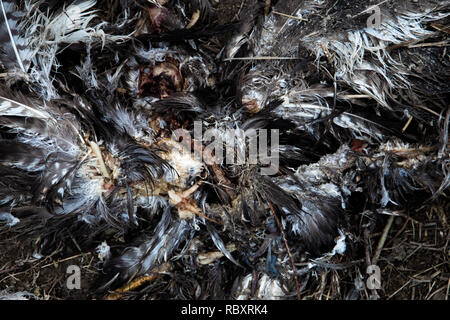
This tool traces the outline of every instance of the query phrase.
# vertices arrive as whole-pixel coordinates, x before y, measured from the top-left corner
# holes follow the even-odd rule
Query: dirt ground
[[[425,203],[420,211],[404,211],[393,217],[385,215],[367,216],[361,207],[350,209],[345,215],[355,229],[350,231],[356,237],[349,239],[347,253],[343,256],[334,258],[335,262],[348,266],[344,269],[324,269],[313,278],[304,277],[300,279],[303,288],[302,295],[304,299],[345,299],[344,292],[349,292],[348,288],[354,287],[355,279],[361,278],[362,287],[359,298],[368,299],[376,296],[382,299],[414,299],[437,300],[448,299],[450,294],[449,236],[450,228],[447,218],[449,203],[442,207],[434,207]],[[41,299],[102,299],[106,297],[94,291],[101,263],[95,251],[86,251],[75,242],[69,244],[45,257],[39,259],[29,255],[25,244],[22,252],[12,251],[8,248],[8,243],[14,235],[10,234],[0,240],[0,293],[4,291],[11,292],[26,291]],[[373,257],[379,245],[382,245],[377,264],[380,268],[381,276],[381,289],[376,291],[365,288],[366,274],[362,274],[367,264],[367,257]],[[243,0],[220,0],[216,3],[218,23],[226,23],[236,19],[240,11],[245,4]],[[71,265],[81,266],[81,289],[68,290],[66,283],[69,276],[66,268]],[[364,226],[368,219],[376,219],[375,228],[368,233],[364,233]],[[344,10],[350,4],[345,1],[338,1]],[[121,250],[120,238],[115,245]],[[381,242],[384,233],[387,237]]]

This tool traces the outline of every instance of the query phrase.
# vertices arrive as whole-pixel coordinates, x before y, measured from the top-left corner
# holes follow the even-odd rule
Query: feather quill
[[[0,116],[12,116],[27,117],[31,117],[39,119],[50,119],[51,117],[47,112],[43,111],[31,106],[27,105],[26,104],[0,95]]]

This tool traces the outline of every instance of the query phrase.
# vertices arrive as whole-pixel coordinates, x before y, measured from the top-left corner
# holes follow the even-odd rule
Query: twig
[[[390,0],[385,0],[377,4],[373,5],[357,14],[351,17],[353,18],[357,17],[363,14],[372,10],[374,10],[375,7],[379,7],[380,6]]]
[[[53,262],[45,265],[39,268],[42,269],[51,266],[53,266],[56,262],[56,264],[78,258],[79,257],[84,257],[85,255],[92,254],[92,252],[91,251],[87,251],[89,252],[82,253],[69,257],[56,261]]]
[[[298,281],[296,269],[295,264],[286,239],[282,226],[276,214],[272,204],[270,202],[268,203],[273,215],[279,229],[282,236],[283,241],[290,259],[291,264],[295,282],[297,294],[297,300],[300,300],[300,289]]]
[[[341,99],[357,99],[368,98],[372,98],[369,95],[365,94],[349,94],[339,95],[338,93],[338,97]]]
[[[315,294],[319,293],[318,300],[322,300],[322,296],[326,285],[326,277],[328,273],[328,272],[326,269],[321,275],[321,282],[319,290],[320,291]],[[330,286],[331,288],[331,285]]]
[[[445,33],[450,34],[450,28],[447,27],[439,24],[432,23],[431,26],[432,27],[435,29]]]
[[[441,115],[438,113],[432,110],[425,106],[418,104],[416,106],[425,110],[438,117],[438,119]]]
[[[394,218],[394,216],[390,216],[383,231],[383,233],[380,239],[376,250],[374,255],[372,259],[372,264],[376,264],[378,260],[380,254],[386,240],[388,234],[391,228]]]
[[[48,264],[44,265],[40,267],[38,265],[32,266],[29,268],[23,271],[16,273],[7,275],[6,277],[0,280],[0,282],[1,282],[9,278],[10,277],[14,277],[17,275],[22,274],[37,268],[42,269],[46,268],[50,266],[54,266],[56,262],[56,264],[77,258],[89,254],[93,253],[91,252],[85,252],[87,253],[82,253],[56,261],[54,261]]]
[[[401,129],[402,133],[404,133],[411,122],[413,118],[414,117],[410,116],[407,121],[405,125],[402,129],[402,131]]]
[[[427,272],[431,270],[440,266],[448,263],[449,262],[445,261],[443,262],[442,262],[436,265],[419,272],[412,276],[412,278],[416,278],[419,275]]]
[[[392,242],[393,244],[393,242],[406,228],[408,224],[409,221],[411,221],[407,218],[402,226],[392,238],[390,239],[389,240],[387,244],[389,246]]]
[[[241,3],[240,7],[236,14],[234,15],[233,20],[238,19],[240,15],[240,14],[245,2],[245,0],[243,0]]]
[[[8,269],[0,270],[0,275],[4,273],[9,273],[15,270],[19,269],[19,267],[17,266],[13,267]]]
[[[429,300],[429,296],[432,291],[432,290],[434,287],[436,283],[436,281],[433,281],[433,282],[426,295],[424,299],[425,300]],[[430,280],[431,282],[431,279]]]
[[[326,295],[326,300],[329,300],[331,295],[331,290],[333,286],[333,273],[331,276],[330,283],[328,291]]]
[[[308,21],[308,19],[295,16],[290,15],[276,11],[272,11],[273,14],[275,14],[286,17],[292,19],[304,21]]]
[[[225,61],[244,60],[299,60],[302,58],[296,57],[286,57],[268,56],[257,56],[255,57],[241,57],[229,58],[222,60]]]
[[[450,43],[447,41],[439,41],[441,42],[428,43],[414,44],[408,45],[408,48],[428,47],[433,46],[437,47],[444,46],[448,46]]]
[[[448,143],[449,142],[448,137],[448,133],[450,118],[450,105],[449,107],[448,105],[446,114],[442,131],[443,133],[441,139],[441,146],[438,153],[438,157],[442,157],[445,155]],[[440,194],[446,186],[447,182],[444,181],[448,179],[444,179],[441,185],[434,195],[433,197]]]
[[[430,287],[430,292],[425,299],[428,300],[430,300],[434,295],[443,290],[447,287],[445,286],[444,286],[440,288],[431,293],[431,289]]]
[[[402,287],[397,290],[392,294],[388,297],[387,296],[387,300],[391,299],[394,296],[404,288],[411,282],[411,279],[407,281]]]
[[[448,300],[450,289],[450,279],[449,277],[447,287],[445,300]]]

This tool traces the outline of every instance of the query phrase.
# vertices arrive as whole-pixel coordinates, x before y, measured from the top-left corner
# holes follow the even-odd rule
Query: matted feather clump
[[[448,46],[450,3],[440,0],[375,2],[322,0],[284,1],[170,0],[134,1],[78,0],[74,1],[0,0],[0,230],[4,257],[0,263],[0,288],[39,298],[80,298],[271,299],[320,298],[348,299],[390,297],[391,284],[382,280],[397,269],[388,256],[412,241],[405,228],[435,226],[435,243],[445,252],[430,263],[442,265],[441,276],[448,279],[448,228],[446,215],[450,177],[448,144],[450,75]],[[66,288],[66,264],[80,266],[84,292]],[[18,285],[10,282],[12,276],[36,271],[52,274],[40,290],[33,278]],[[375,287],[366,284],[368,266],[382,268],[381,278]]]

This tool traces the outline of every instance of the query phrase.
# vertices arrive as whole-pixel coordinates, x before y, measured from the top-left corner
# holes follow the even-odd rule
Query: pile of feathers
[[[302,297],[304,288],[323,268],[346,267],[339,263],[345,256],[361,254],[362,234],[355,233],[358,217],[365,216],[365,227],[370,229],[378,219],[426,206],[447,203],[450,174],[448,145],[450,76],[449,41],[450,3],[445,0],[406,1],[258,0],[238,1],[238,9],[225,19],[217,8],[228,0],[78,0],[72,1],[0,0],[0,235],[10,249],[29,243],[30,253],[39,258],[76,243],[83,252],[98,252],[97,279],[91,289],[99,296],[117,294],[115,298],[184,299],[291,299]],[[233,160],[236,149],[251,155],[249,139],[237,133],[252,132],[259,142],[267,144],[267,158]],[[340,289],[348,299],[358,299],[365,274],[365,260],[349,267],[361,268],[359,276]],[[226,153],[227,157],[219,157],[218,150]]]

